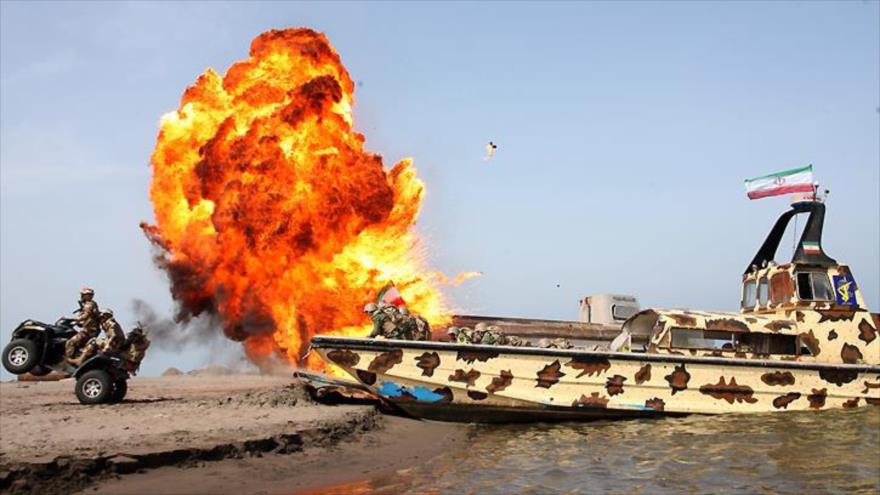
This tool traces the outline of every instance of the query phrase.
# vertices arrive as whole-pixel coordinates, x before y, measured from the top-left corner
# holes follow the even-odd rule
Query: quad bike
[[[131,333],[118,352],[108,352],[100,351],[77,365],[69,362],[65,357],[65,343],[77,333],[70,318],[60,318],[53,325],[34,320],[25,320],[13,331],[12,339],[4,349],[2,355],[2,362],[7,371],[17,375],[28,373],[38,376],[43,376],[54,370],[76,378],[75,393],[79,401],[83,404],[113,403],[122,401],[127,391],[127,379],[138,370],[140,363],[128,359],[127,350],[133,345]]]

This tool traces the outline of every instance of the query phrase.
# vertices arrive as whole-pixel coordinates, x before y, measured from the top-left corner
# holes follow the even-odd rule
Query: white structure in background
[[[628,318],[639,311],[640,307],[637,298],[633,296],[625,295],[600,294],[585,297],[579,301],[579,310],[578,321],[582,322],[609,325],[620,325]]]

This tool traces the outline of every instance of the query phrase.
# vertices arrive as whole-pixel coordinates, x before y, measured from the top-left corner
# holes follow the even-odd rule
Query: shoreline
[[[232,374],[219,376],[195,376],[189,375],[131,379],[127,400],[115,405],[86,406],[79,404],[73,393],[73,379],[50,382],[0,382],[0,488],[5,494],[38,493],[50,495],[88,489],[96,483],[121,476],[123,483],[127,477],[169,466],[193,467],[207,462],[276,454],[280,457],[313,448],[325,448],[347,438],[382,427],[382,416],[373,406],[325,406],[313,403],[298,382],[288,377]]]
[[[349,436],[331,445],[306,447],[295,455],[281,455],[271,454],[238,459],[233,458],[186,467],[170,466],[113,479],[107,479],[81,492],[85,494],[108,495],[140,495],[144,493],[167,495],[186,493],[257,493],[263,495],[303,495],[369,493],[375,483],[386,488],[398,476],[418,466],[430,463],[448,452],[466,448],[467,437],[472,427],[465,425],[424,421],[392,416],[382,416],[377,428]],[[401,485],[400,490],[405,491],[407,486]]]

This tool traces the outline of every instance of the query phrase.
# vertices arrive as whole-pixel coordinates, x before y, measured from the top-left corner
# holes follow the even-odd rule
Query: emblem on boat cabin
[[[847,274],[845,275],[837,275],[833,276],[837,304],[842,305],[856,306],[857,302],[855,296],[855,291],[856,287],[852,275]]]

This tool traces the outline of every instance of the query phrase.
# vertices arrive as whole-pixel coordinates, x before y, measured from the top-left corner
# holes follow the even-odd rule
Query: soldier
[[[139,325],[131,330],[122,345],[120,349],[127,360],[139,365],[143,358],[148,347],[150,346],[150,342],[145,331]]]
[[[496,337],[493,333],[487,331],[482,334],[482,337],[479,344],[488,345],[497,345],[498,341]]]
[[[384,313],[378,312],[378,306],[374,303],[368,303],[363,307],[363,312],[369,315],[373,324],[373,329],[368,338],[373,338],[382,335],[382,326]]]
[[[553,347],[560,349],[570,349],[574,347],[567,339],[561,338],[556,338],[553,342]]]
[[[100,346],[95,338],[90,338],[82,349],[78,357],[72,358],[68,358],[69,363],[75,366],[79,366],[86,360],[95,354],[99,350]]]
[[[483,338],[481,343],[491,345],[509,345],[509,338],[501,331],[500,327],[495,325],[491,325],[486,328],[486,332]]]
[[[467,327],[461,327],[457,335],[456,342],[462,344],[471,343],[472,339],[472,330]]]
[[[460,332],[459,328],[455,326],[450,326],[447,330],[447,334],[449,338],[449,342],[457,342],[458,340],[458,336]]]
[[[422,340],[427,341],[431,340],[431,334],[430,325],[426,319],[421,316],[416,315],[415,318],[417,330],[417,336],[416,340]]]
[[[482,327],[480,327],[480,324],[477,324],[471,333],[470,338],[470,343],[477,344],[482,343],[483,338],[486,334],[485,325]]]
[[[374,338],[382,337],[385,338],[398,338],[397,323],[399,319],[396,309],[393,305],[368,303],[364,308],[364,312],[370,315],[373,325],[373,329],[369,337]]]
[[[397,307],[391,304],[383,303],[379,303],[379,309],[384,315],[384,320],[382,324],[382,335],[388,339],[405,339],[405,334],[403,328],[401,328],[403,320]]]
[[[82,327],[82,330],[68,340],[65,344],[65,355],[70,362],[73,359],[78,348],[83,345],[88,341],[97,337],[99,333],[99,309],[94,300],[94,290],[88,287],[83,287],[80,292],[79,310],[73,320],[73,325]]]
[[[105,309],[100,311],[101,323],[101,327],[106,334],[106,338],[103,343],[103,352],[116,352],[121,346],[125,339],[125,335],[121,327],[114,317],[111,309]]]
[[[399,308],[396,315],[397,319],[396,323],[399,333],[401,339],[410,340],[418,340],[417,337],[418,330],[416,324],[415,318],[411,316],[407,308]]]

